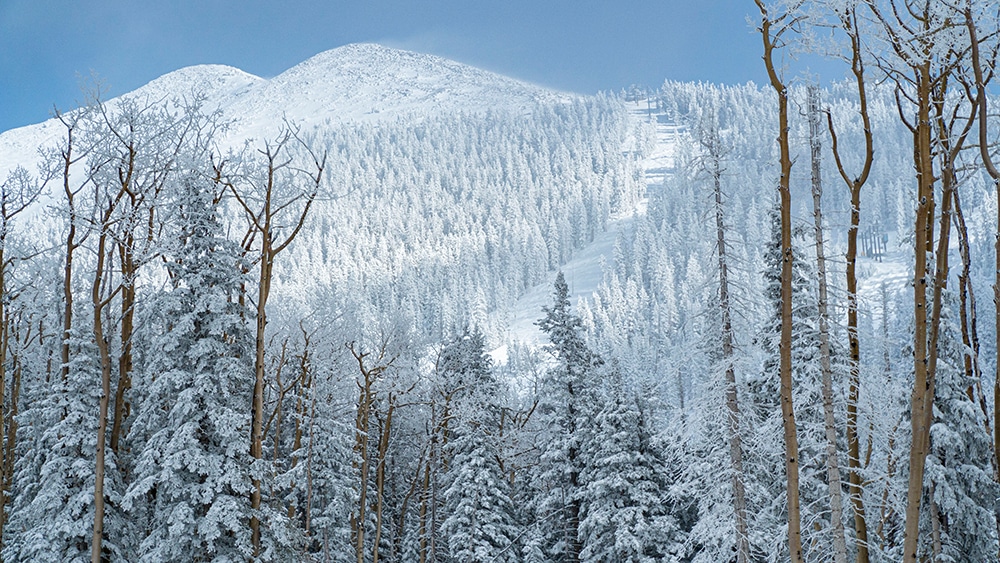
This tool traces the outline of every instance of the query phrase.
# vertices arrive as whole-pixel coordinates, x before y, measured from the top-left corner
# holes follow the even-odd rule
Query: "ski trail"
[[[593,242],[576,253],[575,257],[562,267],[570,292],[570,300],[574,303],[591,299],[603,279],[602,264],[612,264],[614,248],[618,235],[632,226],[637,216],[646,215],[648,199],[644,193],[633,209],[625,211],[612,218],[606,231],[597,236]],[[637,128],[653,126],[655,133],[654,143],[649,153],[640,164],[643,171],[647,190],[659,188],[663,182],[674,170],[677,139],[680,132],[676,126],[666,122],[665,117],[650,110],[646,99],[627,103],[627,108]],[[508,313],[509,322],[504,341],[536,345],[543,345],[548,340],[535,324],[543,316],[542,307],[551,302],[556,272],[550,272],[545,281],[528,290],[515,304]],[[507,361],[507,344],[490,353],[494,360],[501,363]],[[627,147],[626,150],[635,151],[638,147]]]

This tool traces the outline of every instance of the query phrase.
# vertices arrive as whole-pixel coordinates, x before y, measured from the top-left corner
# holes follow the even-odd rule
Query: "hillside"
[[[636,139],[640,121],[629,116],[617,100],[556,92],[441,58],[369,44],[354,44],[323,52],[268,80],[222,65],[199,65],[171,72],[132,92],[104,102],[110,116],[127,110],[129,102],[141,108],[165,104],[173,108],[199,97],[205,113],[217,112],[226,129],[213,140],[216,151],[244,151],[225,158],[250,166],[264,142],[273,141],[285,125],[297,126],[318,153],[328,154],[323,191],[289,260],[278,264],[276,290],[299,296],[334,290],[336,303],[350,296],[357,303],[337,306],[371,309],[357,318],[370,319],[389,302],[420,327],[419,332],[438,337],[470,318],[489,332],[493,344],[522,337],[520,325],[539,314],[535,298],[515,305],[515,299],[538,284],[533,294],[547,296],[554,270],[597,241],[572,268],[589,281],[580,291],[592,291],[601,276],[600,258],[614,241],[617,225],[632,216],[645,185],[638,179],[638,161],[644,149]],[[55,119],[0,134],[0,175],[19,165],[34,171],[41,151],[58,145],[66,133],[62,125]],[[71,183],[85,182],[85,161],[72,170]],[[50,191],[42,206],[60,205],[60,192]],[[234,222],[241,213],[230,200],[227,210]],[[440,294],[441,298],[429,301],[420,293]]]

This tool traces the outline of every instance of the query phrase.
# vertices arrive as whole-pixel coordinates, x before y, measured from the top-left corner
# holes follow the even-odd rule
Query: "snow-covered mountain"
[[[541,103],[568,101],[577,96],[543,88],[436,56],[389,48],[377,44],[364,43],[347,45],[321,53],[268,80],[226,65],[197,65],[170,72],[123,96],[139,100],[164,101],[202,95],[206,108],[221,110],[223,119],[232,122],[227,138],[231,144],[240,144],[246,139],[260,139],[274,134],[284,122],[306,126],[385,121],[403,118],[412,119],[449,113],[512,109],[529,110]],[[26,166],[37,159],[38,148],[52,144],[63,132],[55,119],[0,133],[0,176],[4,176],[18,164]]]
[[[319,202],[288,263],[279,265],[279,286],[301,295],[323,285],[336,286],[340,295],[366,291],[372,300],[391,298],[403,310],[423,292],[440,293],[442,297],[409,313],[432,325],[430,333],[445,331],[468,316],[488,328],[497,344],[502,338],[535,341],[541,339],[532,323],[549,295],[555,269],[571,260],[573,298],[588,296],[602,279],[602,262],[610,261],[616,234],[633,214],[645,187],[638,160],[647,149],[634,133],[641,121],[634,107],[631,116],[620,101],[554,91],[438,57],[368,44],[354,44],[323,52],[268,80],[225,65],[198,65],[171,72],[104,105],[113,112],[121,99],[165,105],[201,97],[205,111],[217,111],[228,127],[216,143],[224,150],[273,139],[286,123],[302,127],[318,148],[330,154],[326,176],[336,197]],[[40,157],[39,149],[61,142],[66,129],[54,119],[0,134],[0,179],[17,165],[33,170]],[[530,297],[517,302],[530,289]]]
[[[477,112],[498,108],[529,108],[541,101],[547,102],[568,98],[565,95],[439,57],[389,48],[374,44],[353,44],[321,53],[269,80],[260,81],[252,87],[237,93],[221,105],[226,115],[239,119],[239,125],[251,129],[261,121],[273,121],[284,116],[294,123],[338,123],[352,121],[372,121],[458,111]]]

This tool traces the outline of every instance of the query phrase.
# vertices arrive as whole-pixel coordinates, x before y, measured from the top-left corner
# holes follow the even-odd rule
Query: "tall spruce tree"
[[[250,458],[244,446],[250,422],[243,404],[245,382],[251,378],[251,336],[238,300],[241,267],[239,249],[225,238],[215,205],[213,184],[193,174],[181,180],[174,207],[177,217],[176,247],[167,265],[172,287],[156,297],[156,313],[148,322],[148,339],[143,386],[148,390],[139,403],[134,432],[143,438],[136,456],[133,480],[125,499],[126,508],[147,518],[144,535],[134,554],[142,561],[239,561],[251,556],[249,489]]]
[[[580,532],[582,546],[581,561],[596,563],[611,561],[636,563],[680,561],[684,538],[676,518],[671,514],[668,492],[671,482],[666,456],[655,442],[649,408],[644,409],[640,398],[624,388],[620,374],[613,370],[604,406],[596,415],[594,439],[584,444],[585,463],[582,477],[587,486],[582,493]]]
[[[20,423],[29,430],[21,447],[27,448],[15,463],[14,484],[18,493],[11,506],[3,552],[3,561],[80,562],[89,560],[90,552],[89,538],[92,523],[94,477],[92,464],[96,441],[96,421],[92,414],[99,398],[92,382],[99,374],[94,347],[74,334],[69,341],[75,357],[67,367],[68,376],[48,382],[30,382],[25,395],[30,406],[19,416]]]
[[[481,332],[467,330],[447,345],[442,353],[441,372],[456,392],[452,399],[451,423],[447,448],[450,454],[444,504],[445,518],[442,524],[442,531],[448,542],[450,559],[458,563],[518,562],[517,531],[510,487],[500,464],[499,446],[500,410],[500,387],[485,351],[485,340]]]
[[[546,316],[536,324],[550,337],[548,349],[557,364],[545,374],[541,383],[540,414],[548,435],[540,458],[539,475],[543,488],[536,500],[544,551],[556,562],[579,562],[582,544],[579,532],[582,498],[585,485],[582,479],[584,464],[583,452],[587,442],[593,438],[593,421],[598,409],[594,395],[596,388],[596,370],[603,365],[603,360],[589,348],[584,340],[582,322],[570,309],[568,286],[561,270],[556,276],[553,306],[542,308]]]

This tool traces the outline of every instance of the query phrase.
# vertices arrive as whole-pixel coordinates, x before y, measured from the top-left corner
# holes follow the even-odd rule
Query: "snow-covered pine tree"
[[[147,326],[147,338],[142,386],[147,389],[139,405],[133,432],[138,442],[133,478],[123,505],[133,513],[147,517],[143,539],[132,554],[140,561],[244,561],[252,554],[249,532],[249,457],[246,445],[249,431],[245,386],[252,376],[252,344],[248,327],[237,300],[241,272],[239,248],[225,238],[216,207],[214,185],[192,172],[180,180],[173,207],[177,217],[176,247],[167,263],[171,287],[157,295]]]
[[[930,430],[930,445],[924,481],[925,508],[921,512],[921,551],[935,562],[988,561],[997,557],[998,545],[995,506],[1000,490],[992,477],[990,436],[982,421],[982,413],[972,398],[974,382],[963,371],[963,354],[961,338],[952,313],[957,304],[953,294],[945,292],[940,329],[932,426]]]
[[[589,348],[584,340],[581,319],[570,311],[568,286],[561,270],[556,276],[553,306],[542,308],[546,316],[536,324],[550,337],[548,349],[557,364],[542,378],[539,411],[542,424],[548,434],[545,438],[537,474],[543,487],[536,501],[536,517],[539,521],[541,542],[546,553],[556,562],[580,562],[582,544],[579,532],[582,496],[585,485],[581,478],[584,467],[583,451],[587,442],[593,439],[593,422],[598,406],[594,396],[597,386],[596,370],[603,365],[603,360]]]
[[[484,335],[480,332],[467,330],[446,345],[442,353],[439,371],[457,391],[452,398],[449,438],[447,447],[450,457],[444,501],[445,517],[441,529],[447,539],[451,562],[460,563],[518,562],[517,530],[510,486],[500,464],[499,441],[501,389],[491,366],[491,358],[486,354]]]
[[[356,502],[355,496],[353,470],[351,466],[353,429],[344,421],[340,419],[331,401],[318,398],[313,399],[315,411],[311,413],[311,423],[305,463],[310,476],[306,486],[311,494],[308,498],[311,517],[307,532],[312,541],[308,547],[312,551],[319,551],[324,561],[335,563],[351,563],[357,561],[351,544],[350,513]]]
[[[73,356],[66,379],[58,377],[48,382],[41,380],[29,382],[25,390],[28,408],[18,416],[18,422],[25,430],[21,447],[25,448],[15,461],[14,488],[18,492],[12,502],[2,557],[4,561],[81,562],[90,561],[90,538],[93,521],[93,458],[96,447],[96,408],[99,389],[91,383],[100,376],[96,348],[74,334],[70,340]]]
[[[605,399],[605,406],[596,414],[594,438],[583,445],[583,455],[588,461],[581,476],[587,487],[582,492],[580,532],[582,549],[579,560],[592,563],[612,561],[626,563],[679,562],[684,540],[676,519],[670,513],[668,490],[670,485],[669,468],[664,454],[654,442],[654,434],[648,410],[644,413],[639,396],[624,389],[621,375],[615,370],[609,370],[610,388]]]

